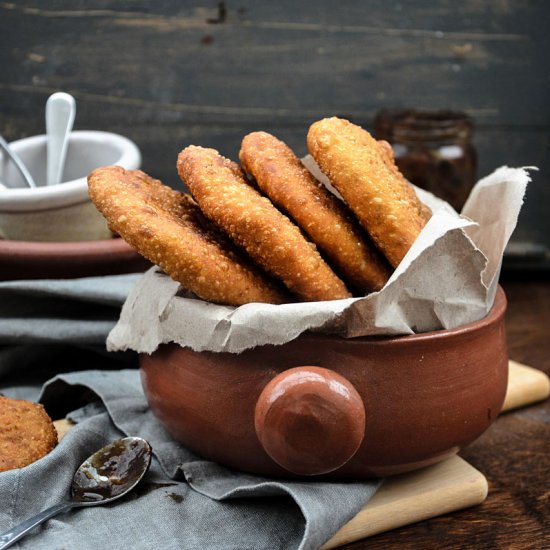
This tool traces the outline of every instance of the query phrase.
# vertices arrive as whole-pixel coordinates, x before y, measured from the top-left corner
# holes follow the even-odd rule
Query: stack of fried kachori
[[[206,301],[237,306],[252,302],[273,303],[332,300],[364,295],[381,289],[409,249],[429,218],[430,212],[418,199],[413,189],[396,167],[390,145],[377,141],[366,131],[344,119],[328,118],[312,124],[307,137],[310,153],[342,197],[343,202],[316,180],[286,144],[266,132],[254,132],[244,137],[239,155],[241,166],[223,157],[215,150],[191,145],[181,152],[177,161],[178,173],[193,197],[173,190],[140,171],[126,171],[118,167],[98,168],[88,178],[90,196],[113,230],[144,256],[189,290]]]

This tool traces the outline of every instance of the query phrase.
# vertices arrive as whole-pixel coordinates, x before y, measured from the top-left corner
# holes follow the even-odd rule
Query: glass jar
[[[377,115],[375,123],[375,134],[377,139],[384,139],[392,145],[396,164],[406,178],[414,184],[449,202],[456,210],[460,212],[476,180],[477,162],[477,155],[471,140],[473,125],[471,120],[465,113],[449,111],[428,111],[414,110],[392,111],[385,110]]]

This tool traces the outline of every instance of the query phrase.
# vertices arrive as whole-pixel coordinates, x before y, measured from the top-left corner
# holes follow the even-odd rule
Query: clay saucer
[[[118,238],[104,240],[69,242],[39,242],[4,240],[0,240],[0,280],[31,279],[75,278],[141,272],[147,269],[151,264],[141,256],[124,241]]]
[[[173,344],[162,345],[153,354],[140,356],[143,388],[152,411],[171,434],[189,448],[204,457],[237,469],[270,476],[326,476],[357,479],[397,474],[430,465],[453,455],[484,432],[496,418],[501,408],[507,387],[508,363],[504,317],[506,302],[504,292],[499,287],[493,308],[485,318],[459,328],[401,337],[345,339],[321,334],[304,334],[281,346],[261,346],[238,354],[199,352]]]

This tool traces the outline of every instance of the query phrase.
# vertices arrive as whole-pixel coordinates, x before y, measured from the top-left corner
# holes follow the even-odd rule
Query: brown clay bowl
[[[506,301],[503,290],[499,288],[493,308],[486,318],[459,328],[403,337],[346,339],[318,334],[305,334],[281,346],[261,346],[239,354],[198,352],[172,344],[164,345],[151,355],[142,355],[140,359],[143,387],[151,409],[168,431],[190,449],[206,458],[237,469],[270,476],[317,476],[356,479],[397,474],[430,465],[451,456],[483,433],[496,418],[502,406],[507,385],[508,361],[504,320]]]
[[[113,238],[90,241],[58,242],[47,242],[0,240],[0,280],[41,279],[60,278],[64,279],[129,273],[145,271],[152,265],[141,256],[121,238]]]

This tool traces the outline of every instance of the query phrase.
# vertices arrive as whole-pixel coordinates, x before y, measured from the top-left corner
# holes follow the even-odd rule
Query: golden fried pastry
[[[378,143],[383,157],[387,165],[392,171],[395,176],[404,182],[404,189],[413,204],[418,204],[420,216],[427,222],[431,218],[432,213],[429,207],[419,200],[418,200],[415,192],[412,186],[400,171],[395,162],[392,145],[384,140],[379,140]]]
[[[385,259],[365,238],[361,229],[354,220],[344,204],[315,179],[286,144],[266,132],[255,132],[248,135],[243,139],[239,156],[244,169],[254,177],[259,187],[271,200],[275,205],[287,213],[318,247],[341,276],[353,287],[363,293],[382,288],[390,276],[390,271]]]
[[[28,465],[49,453],[56,445],[58,440],[56,430],[50,418],[41,404],[0,396],[0,472],[23,467]]]
[[[267,198],[263,197],[247,182],[241,169],[237,164],[221,156],[214,150],[190,145],[179,154],[177,165],[180,177],[188,187],[204,214],[218,225],[239,245],[243,247],[254,261],[274,276],[280,279],[295,294],[305,301],[331,300],[350,297],[348,290],[321,257],[313,244],[307,241],[298,228],[285,216],[279,212]]]
[[[236,306],[251,302],[283,303],[288,297],[246,258],[238,254],[233,244],[206,220],[190,196],[175,191],[141,171],[127,171],[119,167],[105,167],[94,170],[88,177],[89,194],[95,205],[107,220],[111,229],[117,233],[142,255],[162,268],[168,275],[201,298],[208,301]]]
[[[394,267],[399,264],[421,231],[426,222],[421,204],[405,179],[396,175],[387,160],[380,145],[368,132],[346,120],[333,117],[316,122],[310,127],[307,138],[308,148],[312,156],[362,224],[378,247]]]

